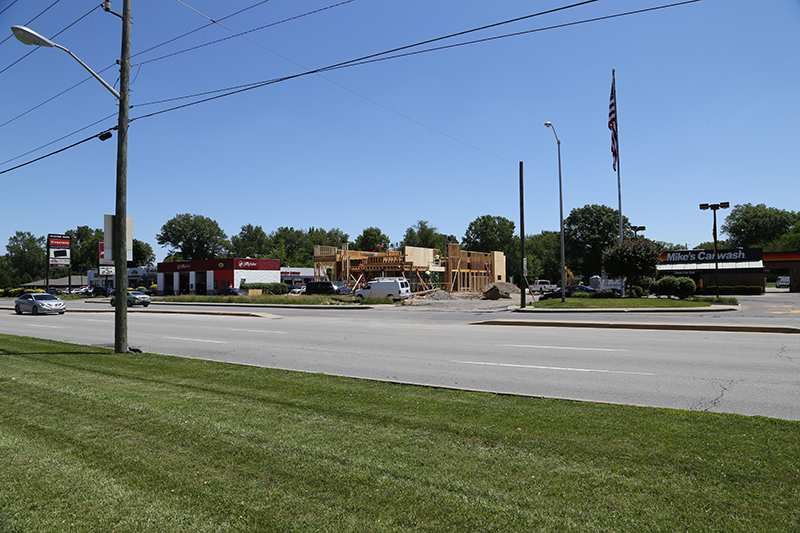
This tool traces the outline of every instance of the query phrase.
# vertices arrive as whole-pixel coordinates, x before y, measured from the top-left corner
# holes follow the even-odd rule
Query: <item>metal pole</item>
[[[713,215],[714,231],[714,246],[715,268],[715,275],[716,297],[719,298],[719,274],[718,259],[717,230],[717,226],[716,213],[717,209],[712,206]]]
[[[120,69],[120,90],[118,132],[118,146],[116,176],[116,205],[114,229],[115,238],[114,243],[115,277],[116,281],[115,292],[115,353],[128,353],[127,324],[127,236],[127,140],[129,112],[131,6],[131,0],[123,0],[123,18]]]
[[[525,309],[526,305],[527,269],[527,264],[525,252],[524,210],[524,204],[523,169],[523,162],[519,161],[519,180],[520,202],[520,239],[521,261],[521,277],[519,285],[521,292],[521,298],[520,307]]]
[[[561,149],[561,142],[556,135],[558,150],[559,185],[560,220],[560,234],[561,256],[561,275],[562,279],[561,290],[561,297],[562,303],[565,302],[566,290],[566,277],[565,254],[565,243],[564,226],[563,203],[562,180]],[[553,127],[554,134],[556,134],[555,128]]]

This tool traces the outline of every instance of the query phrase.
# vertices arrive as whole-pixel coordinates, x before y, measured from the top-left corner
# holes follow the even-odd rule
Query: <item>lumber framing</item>
[[[496,251],[487,253],[461,250],[459,244],[448,244],[442,255],[438,249],[414,247],[405,247],[405,254],[398,250],[367,252],[350,250],[346,244],[343,249],[318,245],[314,247],[314,266],[315,280],[325,280],[342,281],[354,288],[367,281],[380,277],[406,277],[410,281],[415,292],[441,289],[450,292],[476,291],[486,285],[496,282],[505,282],[505,254]]]

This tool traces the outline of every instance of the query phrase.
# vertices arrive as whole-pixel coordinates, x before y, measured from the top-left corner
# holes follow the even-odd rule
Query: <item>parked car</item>
[[[97,286],[93,287],[93,295],[96,296],[107,296],[112,295],[114,291],[113,287]]]
[[[23,295],[16,299],[14,309],[17,315],[25,312],[29,312],[35,315],[40,314],[64,314],[66,310],[66,304],[59,298],[51,294],[45,293],[29,293]]]
[[[776,285],[775,283],[776,288],[789,288],[790,284],[790,276],[780,276],[776,281]]]
[[[223,296],[247,296],[248,292],[238,288],[225,288],[215,292],[214,295]]]
[[[146,307],[150,305],[150,297],[139,291],[127,291],[127,306],[131,307],[135,305],[142,305]],[[113,295],[110,302],[112,307],[115,307],[116,300]]]
[[[395,277],[393,278],[377,278],[368,282],[364,287],[355,291],[355,295],[359,298],[372,297],[386,297],[391,299],[400,298],[404,299],[412,297],[408,280],[402,277]]]
[[[306,287],[304,286],[295,286],[289,290],[289,294],[294,295],[305,294],[306,292]]]
[[[595,293],[599,292],[598,290],[593,288],[589,286],[581,285],[567,285],[566,290],[565,297],[571,297],[577,293]],[[556,291],[544,294],[539,297],[539,301],[558,298],[559,300],[561,297],[561,289],[556,290]]]
[[[305,294],[309,295],[312,294],[321,294],[325,295],[338,294],[352,294],[352,290],[345,285],[345,283],[337,281],[315,281],[307,283],[306,290]]]
[[[549,280],[541,279],[536,281],[529,286],[529,292],[537,292],[542,294],[554,291],[558,289],[558,286],[554,284],[551,284]]]

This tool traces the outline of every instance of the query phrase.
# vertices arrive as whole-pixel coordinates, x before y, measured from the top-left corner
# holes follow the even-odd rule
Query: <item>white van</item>
[[[404,277],[394,277],[392,278],[376,278],[368,282],[363,288],[356,290],[355,295],[360,298],[373,297],[386,297],[394,299],[397,298],[405,299],[411,297],[410,284]]]

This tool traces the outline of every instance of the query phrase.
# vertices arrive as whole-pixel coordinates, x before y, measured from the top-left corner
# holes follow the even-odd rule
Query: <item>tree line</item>
[[[244,224],[238,234],[228,237],[215,220],[201,215],[185,213],[177,215],[165,223],[156,237],[157,243],[168,250],[166,261],[211,259],[225,257],[277,258],[283,266],[312,267],[314,245],[342,247],[349,242],[350,249],[364,251],[402,250],[407,246],[434,248],[444,251],[448,243],[457,243],[465,250],[480,252],[502,251],[506,257],[506,276],[516,281],[521,279],[520,241],[513,221],[500,216],[482,215],[469,224],[462,238],[442,233],[427,221],[421,219],[406,229],[402,240],[393,243],[379,227],[367,227],[352,242],[349,235],[338,229],[280,227],[268,233],[260,225]],[[622,264],[647,262],[653,254],[683,248],[675,244],[638,238],[645,246],[616,252],[616,260],[603,256],[619,244],[619,212],[607,206],[593,204],[573,209],[565,220],[565,249],[566,263],[576,276],[586,279],[600,273],[606,262],[614,271]],[[759,205],[741,204],[731,210],[721,228],[728,238],[718,242],[719,248],[760,247],[767,251],[800,251],[800,213]],[[46,265],[45,238],[18,231],[9,241],[6,254],[0,257],[0,287],[11,287],[44,277]],[[546,230],[525,237],[528,279],[560,279],[560,232]],[[98,264],[98,243],[103,240],[103,230],[82,226],[66,232],[72,239],[72,274],[84,274]],[[134,263],[138,266],[153,265],[156,256],[149,244],[134,239]],[[627,218],[623,216],[623,240],[627,241],[635,237]],[[710,249],[714,244],[707,242],[696,247]],[[51,278],[60,277],[57,271],[51,273]]]

